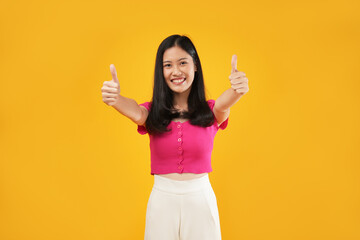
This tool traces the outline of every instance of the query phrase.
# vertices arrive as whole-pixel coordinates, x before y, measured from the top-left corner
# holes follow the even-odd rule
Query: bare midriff
[[[183,180],[189,180],[197,178],[199,178],[209,173],[202,173],[198,174],[194,173],[181,173],[183,174],[177,173],[170,173],[168,174],[155,174],[164,177],[170,178],[170,179],[182,181]]]

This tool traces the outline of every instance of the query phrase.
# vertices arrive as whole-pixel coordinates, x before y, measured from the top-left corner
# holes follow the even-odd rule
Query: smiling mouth
[[[178,85],[179,84],[183,83],[186,79],[187,78],[183,78],[181,79],[171,80],[171,82]]]

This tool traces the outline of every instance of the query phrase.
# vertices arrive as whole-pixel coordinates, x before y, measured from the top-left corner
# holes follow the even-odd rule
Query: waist
[[[209,173],[169,173],[167,174],[155,174],[157,175],[175,180],[181,181],[194,179],[199,178]]]
[[[206,174],[200,177],[188,180],[176,180],[161,176],[162,175],[154,175],[154,183],[153,188],[157,189],[158,190],[170,193],[181,194],[196,192],[204,188],[211,186],[211,185],[208,174],[204,173]]]

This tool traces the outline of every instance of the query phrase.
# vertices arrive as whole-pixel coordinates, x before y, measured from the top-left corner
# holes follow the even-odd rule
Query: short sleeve
[[[146,126],[138,125],[137,131],[142,135],[146,134],[147,132],[146,128],[144,127]],[[150,105],[150,102],[145,102],[140,104],[139,105],[139,106],[143,106],[149,111],[151,103]]]
[[[217,129],[221,129],[223,130],[227,127],[228,123],[229,117],[218,126],[218,123],[214,115],[215,120],[215,124],[217,128]],[[208,102],[209,106],[213,113],[213,109],[215,104],[215,100],[212,99],[208,100]]]

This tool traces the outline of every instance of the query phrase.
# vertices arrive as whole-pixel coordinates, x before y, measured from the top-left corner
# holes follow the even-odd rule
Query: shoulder
[[[146,134],[147,133],[148,133],[146,128],[145,125],[146,118],[148,117],[148,113],[147,112],[143,114],[142,115],[142,116],[146,116],[143,120],[144,124],[143,125],[139,125],[138,123],[138,126],[137,131],[142,135]],[[143,112],[147,110],[149,112],[149,110],[151,106],[151,102],[143,102],[145,103],[138,104],[141,108],[145,108],[146,110],[142,110]],[[147,115],[144,115],[145,114]]]
[[[214,99],[210,99],[208,100],[207,101],[207,102],[211,110],[212,111],[213,111],[215,104],[215,100]]]
[[[215,123],[214,123],[217,128],[217,129],[221,129],[223,130],[227,127],[229,118],[229,113],[225,116],[224,117],[221,113],[219,116],[219,113],[215,111],[214,113],[214,110],[215,100],[213,99],[209,99],[207,102],[213,114],[215,119]],[[221,119],[220,121],[218,120]]]
[[[139,106],[143,106],[144,107],[149,111],[151,107],[152,102],[146,102],[139,104]]]
[[[207,100],[207,102],[211,110],[213,110],[215,104],[215,100],[214,99],[211,99]]]

